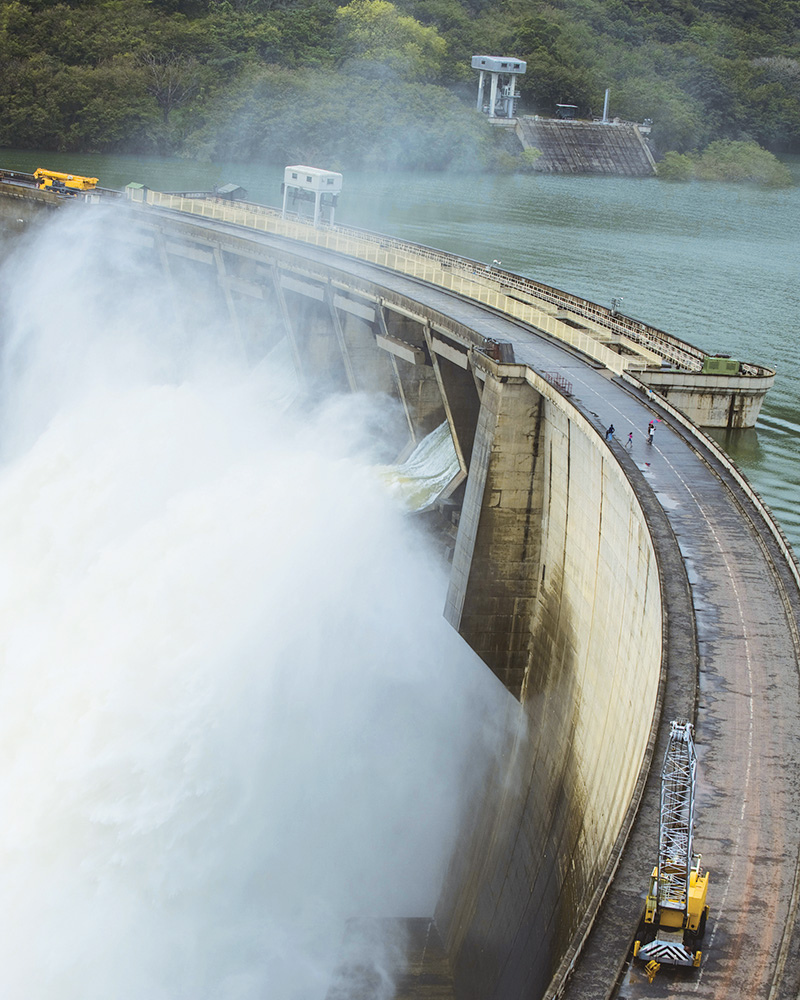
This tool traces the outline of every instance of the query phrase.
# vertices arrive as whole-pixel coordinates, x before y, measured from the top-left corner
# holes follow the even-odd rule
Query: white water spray
[[[161,278],[82,218],[60,220],[19,251],[5,281],[0,449],[0,994],[9,1000],[309,1000],[324,998],[348,917],[431,915],[463,800],[466,772],[481,774],[496,733],[488,716],[505,695],[442,619],[444,576],[409,519],[388,498],[369,465],[386,457],[353,427],[384,422],[384,411],[364,400],[336,400],[301,422],[274,405],[279,370],[267,360],[248,369],[225,329],[188,327],[172,315],[171,297]]]

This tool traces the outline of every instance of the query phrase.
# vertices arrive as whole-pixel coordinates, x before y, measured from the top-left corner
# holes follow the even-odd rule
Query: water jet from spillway
[[[385,456],[365,434],[353,441],[354,418],[387,422],[382,403],[359,397],[317,403],[306,417],[283,405],[280,363],[244,364],[236,339],[212,320],[200,325],[158,268],[108,240],[99,223],[66,217],[43,229],[6,266],[3,318],[0,502],[5,528],[0,545],[0,810],[0,994],[8,1000],[250,1000],[324,997],[346,919],[354,915],[431,914],[470,778],[480,777],[500,736],[490,714],[507,696],[441,616],[446,576],[414,524],[392,501],[370,467]]]

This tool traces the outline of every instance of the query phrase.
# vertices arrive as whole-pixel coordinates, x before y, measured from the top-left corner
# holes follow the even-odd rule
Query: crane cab
[[[658,865],[653,869],[645,905],[645,914],[634,945],[634,956],[646,962],[654,959],[658,962],[677,965],[699,967],[702,955],[700,946],[705,933],[707,917],[709,908],[706,902],[709,880],[709,871],[702,875],[700,865],[701,859],[698,855],[690,874],[688,899],[686,905],[681,904],[670,906],[669,902],[659,903]]]

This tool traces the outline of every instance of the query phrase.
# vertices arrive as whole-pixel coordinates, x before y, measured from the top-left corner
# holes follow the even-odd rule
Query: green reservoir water
[[[796,549],[800,551],[800,186],[779,192],[738,185],[706,184],[673,185],[651,180],[546,176],[473,176],[438,174],[346,174],[336,221],[383,232],[482,261],[500,260],[503,267],[608,306],[614,297],[623,299],[619,310],[707,349],[777,368],[778,376],[754,431],[714,433],[774,511]],[[278,206],[282,171],[253,164],[216,164],[154,158],[5,151],[0,151],[1,167],[30,171],[40,166],[98,176],[102,186],[118,188],[133,180],[161,190],[197,190],[232,181],[244,186],[250,200]],[[789,161],[800,185],[800,157]]]

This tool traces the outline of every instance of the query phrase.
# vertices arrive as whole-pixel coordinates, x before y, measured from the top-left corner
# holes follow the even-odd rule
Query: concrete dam
[[[658,346],[625,317],[613,332],[598,307],[508,283],[471,263],[369,234],[328,232],[251,206],[158,197],[118,207],[125,220],[107,234],[160,261],[178,291],[187,269],[202,276],[200,309],[224,313],[244,344],[285,342],[305,392],[373,390],[394,397],[405,419],[409,449],[446,421],[460,470],[425,515],[450,551],[451,573],[444,615],[506,687],[508,712],[522,712],[525,720],[460,834],[435,912],[409,920],[411,951],[398,976],[397,997],[514,1000],[646,995],[634,970],[619,986],[642,909],[656,844],[659,807],[659,765],[670,718],[694,720],[703,756],[705,795],[697,840],[713,877],[708,951],[693,978],[665,975],[661,996],[797,996],[800,794],[791,777],[799,759],[800,569],[778,525],[730,460],[661,392],[631,370],[634,358]],[[57,207],[55,196],[1,187],[0,212],[11,225],[29,226]],[[650,420],[659,420],[656,441],[648,447],[644,433]],[[676,355],[690,347],[666,338],[659,347]],[[736,409],[726,388],[725,414]],[[774,374],[759,368],[753,381]],[[588,336],[592,324],[606,333]]]

